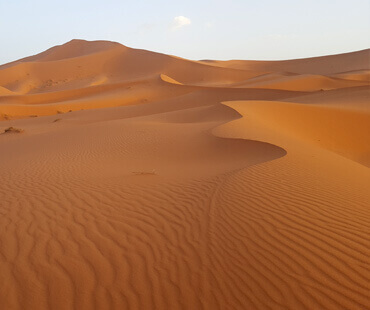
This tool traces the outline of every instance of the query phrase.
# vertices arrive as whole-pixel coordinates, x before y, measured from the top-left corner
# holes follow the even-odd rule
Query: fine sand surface
[[[113,42],[75,40],[38,54],[0,67],[0,309],[219,309],[370,309],[370,50],[338,55],[286,61],[193,61],[147,51],[132,49]]]

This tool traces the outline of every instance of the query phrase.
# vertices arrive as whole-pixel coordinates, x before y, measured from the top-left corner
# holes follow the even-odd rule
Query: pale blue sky
[[[370,0],[314,0],[308,1],[278,0],[184,0],[180,1],[118,0],[0,0],[0,64],[35,54],[55,45],[62,44],[74,38],[93,40],[109,40],[119,42],[130,47],[141,48],[179,56],[191,59],[288,59],[339,53],[370,48]]]

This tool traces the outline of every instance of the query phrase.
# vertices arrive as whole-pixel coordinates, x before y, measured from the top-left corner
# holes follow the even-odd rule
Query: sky
[[[130,47],[150,50],[196,60],[201,59],[238,59],[271,60],[301,58],[341,53],[370,48],[370,0],[280,0],[184,0],[180,1],[144,0],[0,0],[0,64],[5,63],[41,52],[53,46],[62,44],[72,39],[101,40],[115,41]]]

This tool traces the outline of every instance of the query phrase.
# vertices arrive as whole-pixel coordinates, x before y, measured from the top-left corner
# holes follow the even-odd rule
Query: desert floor
[[[370,50],[337,55],[286,61],[193,61],[143,50],[132,49],[114,42],[74,40],[39,54],[0,67],[0,309],[219,309],[370,309]]]

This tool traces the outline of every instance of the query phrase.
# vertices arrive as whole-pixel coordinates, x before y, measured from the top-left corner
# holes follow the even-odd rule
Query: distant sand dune
[[[370,70],[369,55],[369,49],[365,50],[342,54],[300,59],[281,61],[255,61],[245,60],[217,61],[210,60],[202,62],[204,63],[216,66],[245,70],[270,71],[277,72],[286,71],[301,74],[311,74],[328,75],[350,71],[365,70]]]
[[[270,89],[294,90],[295,91],[320,91],[327,90],[344,88],[349,87],[364,86],[368,84],[368,81],[354,80],[346,80],[338,78],[333,78],[324,76],[314,75],[298,75],[285,76],[277,76],[268,80],[265,79],[261,81],[251,81],[247,80],[244,84],[238,83],[237,87],[261,88]]]
[[[364,81],[368,83],[370,83],[370,70],[359,70],[355,71],[351,71],[347,72],[339,73],[335,75],[336,77],[349,80],[360,81]]]
[[[370,233],[370,150],[369,146],[370,122],[368,67],[369,50],[346,54],[299,60],[270,62],[240,61],[191,61],[172,56],[129,48],[113,42],[74,40],[38,54],[0,67],[0,133],[11,127],[22,130],[22,134],[0,134],[0,308],[9,309],[326,309],[369,309],[370,257],[369,237]]]
[[[13,94],[15,93],[10,90],[4,87],[0,87],[0,96],[6,96],[15,95]]]

